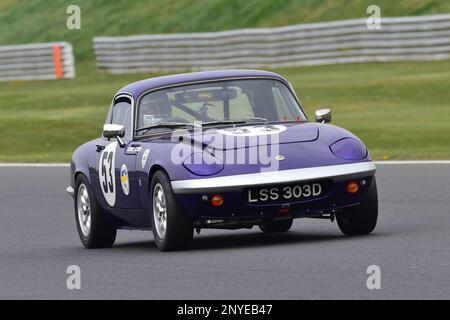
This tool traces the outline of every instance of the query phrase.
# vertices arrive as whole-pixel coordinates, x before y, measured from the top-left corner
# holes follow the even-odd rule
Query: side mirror
[[[105,124],[103,128],[103,136],[108,139],[113,138],[117,138],[118,141],[121,148],[122,146],[122,149],[125,145],[121,138],[125,137],[125,128],[123,125],[113,124]]]
[[[332,118],[332,113],[330,109],[320,109],[316,111],[315,112],[315,121],[319,123],[326,123],[331,122]]]

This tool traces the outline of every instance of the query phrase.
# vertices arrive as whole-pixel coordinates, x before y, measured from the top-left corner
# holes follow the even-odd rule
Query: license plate
[[[269,187],[253,188],[245,190],[246,201],[250,204],[267,203],[274,202],[290,202],[310,199],[319,197],[325,193],[325,185],[322,183],[316,182],[318,183],[295,184],[271,186]]]

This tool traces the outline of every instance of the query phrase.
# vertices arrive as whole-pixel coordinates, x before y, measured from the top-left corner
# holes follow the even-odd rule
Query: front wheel
[[[186,249],[192,240],[193,236],[193,219],[183,212],[173,192],[169,179],[165,173],[161,171],[157,171],[153,176],[150,191],[150,207],[152,214],[152,229],[155,241],[158,247],[162,251],[169,251]]]
[[[78,234],[84,247],[89,249],[94,248],[100,248],[111,247],[114,243],[117,231],[106,219],[99,210],[90,185],[88,179],[83,175],[79,175],[76,180],[75,193],[75,216]]]
[[[368,195],[358,206],[347,209],[343,212],[337,215],[336,218],[340,230],[346,235],[361,235],[371,233],[375,228],[377,222],[378,212],[378,200],[376,180],[374,178]]]

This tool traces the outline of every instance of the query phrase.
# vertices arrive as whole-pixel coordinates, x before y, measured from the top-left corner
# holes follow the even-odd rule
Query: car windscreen
[[[191,124],[199,122],[206,123],[211,123],[223,121],[246,121],[251,119],[264,121],[268,123],[284,121],[306,121],[306,117],[291,92],[283,82],[271,79],[242,79],[238,80],[228,80],[189,85],[177,86],[148,93],[139,100],[136,129],[146,128],[163,123],[186,123]]]

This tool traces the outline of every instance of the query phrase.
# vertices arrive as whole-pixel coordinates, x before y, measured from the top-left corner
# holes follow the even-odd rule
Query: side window
[[[119,124],[125,126],[125,137],[130,140],[132,136],[132,113],[131,102],[129,98],[125,97],[121,97],[115,100],[114,105],[112,111],[111,124]]]

